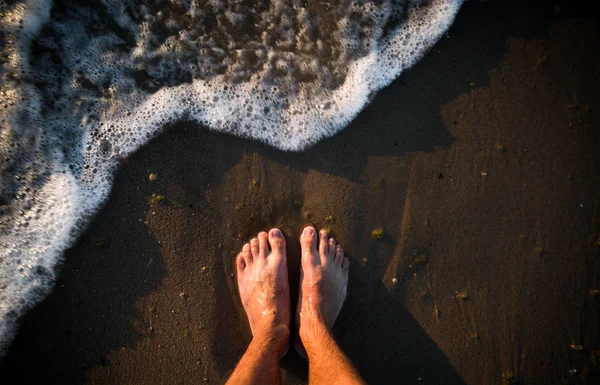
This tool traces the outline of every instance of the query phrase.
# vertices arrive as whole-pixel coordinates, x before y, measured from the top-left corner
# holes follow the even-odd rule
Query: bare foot
[[[268,234],[264,232],[258,233],[258,238],[254,238],[248,243],[244,245],[242,251],[236,258],[238,284],[241,300],[247,314],[251,330],[254,337],[258,336],[277,340],[277,346],[281,348],[283,353],[288,341],[290,318],[291,314],[285,238],[280,230],[273,228]]]
[[[296,323],[301,341],[296,338],[294,345],[299,354],[306,358],[306,350],[316,330],[315,326],[325,326],[328,330],[332,328],[345,300],[348,280],[349,259],[345,257],[341,246],[332,238],[328,239],[327,232],[321,231],[319,236],[313,227],[305,227],[301,236],[301,268],[299,295],[296,316]],[[317,238],[319,238],[319,244],[317,250]]]

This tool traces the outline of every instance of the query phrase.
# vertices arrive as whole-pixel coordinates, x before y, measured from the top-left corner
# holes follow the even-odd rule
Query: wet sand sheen
[[[559,17],[531,8],[491,4],[465,6],[446,38],[416,66],[378,96],[347,130],[303,153],[283,153],[252,142],[208,132],[184,123],[172,128],[128,160],[120,169],[110,200],[78,244],[69,253],[55,291],[26,321],[1,369],[3,378],[15,373],[22,383],[224,383],[251,337],[235,285],[234,258],[243,243],[256,232],[278,225],[287,236],[293,300],[297,293],[300,230],[307,223],[330,228],[351,258],[349,295],[335,330],[340,343],[369,383],[377,384],[502,384],[518,378],[525,384],[598,382],[598,362],[591,361],[599,348],[600,321],[598,263],[600,164],[594,152],[599,143],[598,120],[599,91],[597,21],[579,17]],[[304,364],[292,352],[283,362],[285,384],[303,383],[306,379]],[[165,201],[152,203],[151,194],[165,195]],[[373,240],[372,231],[382,226],[382,238]]]

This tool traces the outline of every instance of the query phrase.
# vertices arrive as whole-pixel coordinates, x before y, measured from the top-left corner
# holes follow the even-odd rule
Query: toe
[[[285,252],[286,245],[285,238],[280,230],[276,228],[272,228],[269,232],[268,238],[272,251],[278,253],[282,256]]]
[[[258,258],[259,256],[259,241],[257,238],[253,238],[250,242],[251,252],[251,256],[254,258]]]
[[[349,264],[350,262],[348,258],[346,257],[344,257],[342,263],[342,268],[344,271],[348,271],[349,269]]]
[[[309,227],[305,227],[301,236],[301,241],[302,263],[305,268],[306,264],[316,266],[319,262],[319,255],[317,249],[317,238],[315,229],[311,226],[307,226]]]
[[[239,253],[236,259],[236,263],[238,271],[244,271],[245,267],[246,267],[246,263],[244,259],[244,257],[242,253]]]
[[[330,260],[334,260],[334,259],[336,252],[336,242],[334,238],[330,238],[329,241],[328,252],[328,256]]]
[[[241,252],[239,255],[241,256],[244,263],[244,267],[245,267],[252,263],[253,259],[251,252],[251,247],[249,243],[245,243],[243,247]]]
[[[344,258],[344,253],[342,248],[340,245],[336,245],[338,246],[335,249],[335,263],[339,266],[341,266]]]
[[[263,231],[258,234],[259,244],[259,254],[261,258],[265,258],[268,256],[269,252],[268,235],[267,233]]]
[[[320,232],[319,249],[319,253],[321,257],[321,258],[324,262],[327,258],[328,254],[328,240],[327,236],[328,234],[326,230],[321,230]]]

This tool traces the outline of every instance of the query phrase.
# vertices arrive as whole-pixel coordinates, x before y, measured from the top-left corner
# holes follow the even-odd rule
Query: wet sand
[[[0,369],[0,377],[14,384],[173,384],[224,383],[251,338],[233,274],[235,256],[246,240],[261,230],[279,226],[287,236],[292,297],[297,295],[300,231],[305,224],[329,228],[351,258],[349,296],[334,330],[339,342],[370,384],[600,384],[600,157],[599,23],[589,10],[563,7],[557,15],[553,5],[509,5],[504,2],[466,4],[449,32],[422,61],[377,95],[372,104],[342,133],[302,153],[284,153],[250,141],[210,132],[188,122],[174,126],[122,164],[108,202],[68,254],[54,292],[24,319],[22,327]],[[281,361],[284,384],[306,383],[306,364],[292,351]],[[382,227],[384,236],[374,240],[372,230]],[[165,200],[153,203],[152,194],[163,195]]]

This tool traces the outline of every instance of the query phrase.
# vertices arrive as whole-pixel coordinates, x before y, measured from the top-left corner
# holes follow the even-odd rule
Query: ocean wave
[[[291,1],[105,0],[92,3],[83,0],[31,1],[0,3],[1,78],[0,93],[0,357],[4,354],[17,329],[19,318],[49,293],[55,283],[55,271],[65,249],[70,247],[108,196],[118,162],[155,137],[167,124],[183,120],[196,122],[201,126],[262,142],[285,151],[300,151],[342,130],[374,96],[376,92],[393,81],[405,69],[416,63],[450,26],[463,0],[400,1],[368,0],[326,1]]]

